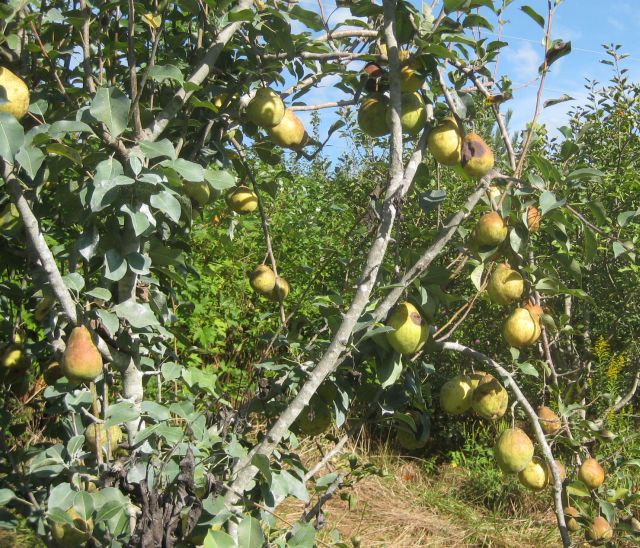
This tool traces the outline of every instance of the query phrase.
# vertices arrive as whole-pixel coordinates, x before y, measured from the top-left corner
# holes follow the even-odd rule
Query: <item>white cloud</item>
[[[615,18],[611,16],[610,15],[607,19],[608,24],[618,31],[622,31],[625,29],[625,25],[622,22]]]
[[[520,80],[529,81],[537,77],[538,73],[538,68],[542,62],[542,51],[539,47],[537,50],[530,42],[525,42],[517,48],[509,49],[505,54],[509,63],[513,66],[513,70],[516,77]]]

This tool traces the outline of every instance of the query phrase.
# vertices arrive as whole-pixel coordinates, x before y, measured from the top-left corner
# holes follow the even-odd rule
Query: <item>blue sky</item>
[[[631,56],[623,63],[631,80],[640,81],[640,0],[610,0],[604,4],[601,0],[564,0],[555,12],[551,37],[572,41],[572,53],[556,62],[547,78],[543,99],[551,99],[566,93],[577,100],[549,107],[542,112],[541,121],[547,125],[554,135],[558,133],[554,130],[566,123],[567,113],[572,106],[584,101],[586,96],[584,84],[587,77],[604,83],[612,74],[609,66],[599,63],[605,56],[602,44],[616,43],[622,46],[621,51]],[[532,116],[538,87],[537,70],[543,59],[543,30],[519,8],[524,5],[529,5],[546,17],[547,0],[515,0],[502,16],[507,21],[503,28],[503,40],[510,43],[500,58],[499,74],[508,74],[514,83],[514,98],[503,106],[514,111],[510,130],[522,129]],[[331,80],[325,79],[321,86],[304,97],[304,101],[309,104],[346,98],[338,91],[331,88]],[[330,25],[351,17],[349,10],[345,8],[336,8],[335,0],[322,0],[326,16],[331,13]],[[338,154],[349,145],[340,142],[338,136],[334,136],[329,143],[328,156]],[[325,109],[322,113],[324,130],[337,118],[333,112]],[[302,0],[298,3],[306,9],[320,13],[317,0]],[[310,115],[305,112],[299,112],[300,117],[306,122]],[[293,32],[301,30],[294,23]],[[497,22],[494,17],[491,21],[497,29]],[[412,0],[416,6],[420,7],[420,1]],[[501,0],[494,0],[495,5]]]

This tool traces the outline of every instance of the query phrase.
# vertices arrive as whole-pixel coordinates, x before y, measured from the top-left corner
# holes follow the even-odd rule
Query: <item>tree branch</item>
[[[556,518],[564,547],[571,547],[571,541],[566,526],[564,515],[562,497],[562,481],[550,447],[542,430],[536,412],[524,395],[510,373],[496,361],[482,353],[456,342],[436,343],[444,351],[452,351],[465,355],[490,366],[503,378],[506,386],[510,388],[516,399],[523,408],[528,417],[536,439],[541,447],[543,455],[552,473],[553,479],[554,501]]]

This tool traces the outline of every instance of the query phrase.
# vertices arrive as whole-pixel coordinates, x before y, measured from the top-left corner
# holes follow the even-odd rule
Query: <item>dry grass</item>
[[[551,511],[537,512],[525,519],[515,519],[496,516],[464,500],[463,486],[468,479],[465,471],[443,465],[428,475],[419,459],[411,460],[396,456],[384,448],[376,455],[368,454],[368,460],[386,471],[384,477],[373,475],[365,477],[344,492],[351,492],[357,502],[353,508],[337,494],[324,505],[324,524],[319,537],[329,544],[330,532],[336,528],[345,541],[358,537],[362,548],[387,547],[391,548],[470,547],[508,547],[531,548],[559,546],[559,537],[554,525],[554,518]],[[277,512],[289,523],[299,520],[305,505],[290,498]],[[317,455],[317,446],[303,450],[304,461],[311,462]],[[341,462],[335,461],[333,465],[338,468]],[[366,447],[370,452],[374,447]]]

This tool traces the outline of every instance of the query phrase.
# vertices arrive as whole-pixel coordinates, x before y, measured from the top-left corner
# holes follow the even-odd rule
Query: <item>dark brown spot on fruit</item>
[[[482,141],[470,140],[466,140],[463,144],[462,148],[461,161],[463,167],[470,161],[474,158],[481,157],[488,153],[488,148],[486,144]]]
[[[423,321],[422,318],[419,313],[415,312],[413,312],[410,314],[410,318],[413,323],[417,325],[422,325]]]

